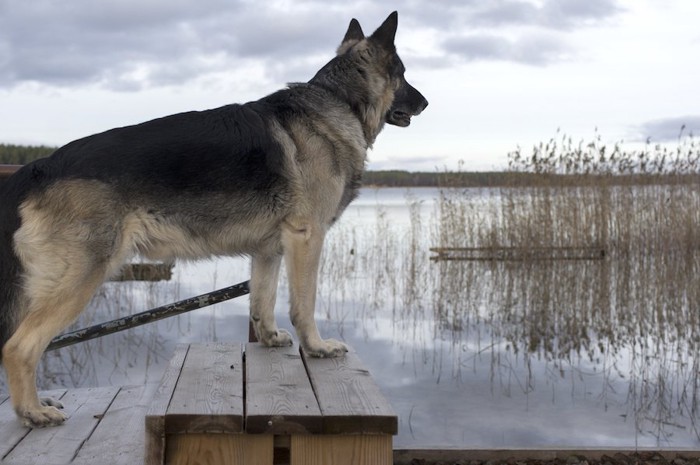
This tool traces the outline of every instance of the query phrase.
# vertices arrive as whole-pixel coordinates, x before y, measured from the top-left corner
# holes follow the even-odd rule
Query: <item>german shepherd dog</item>
[[[405,70],[394,45],[398,14],[394,11],[372,35],[366,38],[357,20],[353,19],[335,57],[307,83],[297,83],[257,101],[199,112],[187,112],[97,134],[67,144],[47,158],[27,164],[4,183],[0,192],[0,344],[14,410],[27,426],[37,427],[63,424],[66,418],[58,401],[37,397],[36,370],[39,359],[53,337],[75,320],[104,280],[118,272],[127,259],[136,255],[158,260],[199,259],[214,256],[251,255],[250,316],[258,339],[267,346],[291,346],[292,335],[276,326],[274,311],[279,268],[284,257],[290,288],[290,316],[302,349],[316,357],[337,357],[348,351],[340,341],[320,338],[314,318],[317,275],[324,234],[358,193],[368,151],[385,123],[404,127],[429,104],[404,78]]]

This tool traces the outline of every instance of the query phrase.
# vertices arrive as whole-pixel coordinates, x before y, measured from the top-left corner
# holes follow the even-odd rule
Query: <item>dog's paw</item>
[[[68,417],[54,406],[43,406],[37,409],[28,409],[18,412],[18,414],[21,418],[24,425],[33,428],[37,428],[62,425]]]
[[[64,407],[62,403],[50,397],[42,397],[44,398],[40,398],[41,405],[46,407],[51,406],[49,407],[54,407],[59,409],[63,409]]]
[[[277,331],[271,332],[260,338],[264,346],[271,347],[282,347],[291,346],[293,343],[293,339],[291,334],[287,331],[282,329],[278,329]]]
[[[307,347],[304,347],[305,353],[313,357],[322,358],[330,358],[342,356],[348,351],[347,346],[342,342],[332,339],[325,339],[327,340],[322,340],[320,344]]]

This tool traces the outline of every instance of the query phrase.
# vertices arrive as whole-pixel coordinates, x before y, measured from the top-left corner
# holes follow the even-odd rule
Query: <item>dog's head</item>
[[[393,96],[391,105],[384,115],[387,123],[398,126],[405,127],[410,125],[411,117],[419,114],[427,107],[428,102],[420,92],[407,82],[404,76],[405,68],[396,51],[395,40],[398,24],[398,14],[395,10],[370,37],[366,38],[359,23],[356,19],[352,19],[342,43],[338,50],[338,56],[350,52],[356,48],[365,63],[377,65],[372,69],[378,76],[384,78],[386,90]],[[369,76],[360,61],[359,74],[364,77]]]
[[[337,56],[320,71],[312,81],[332,88],[335,93],[351,104],[363,121],[370,143],[385,123],[405,127],[409,125],[412,117],[421,113],[428,103],[421,93],[408,83],[404,76],[405,68],[397,53],[394,41],[398,23],[398,14],[394,11],[370,37],[365,36],[359,23],[355,18],[351,21],[343,40],[337,51]]]

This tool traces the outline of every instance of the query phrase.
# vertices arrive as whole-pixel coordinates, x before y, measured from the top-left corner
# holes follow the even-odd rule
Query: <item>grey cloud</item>
[[[483,2],[476,7],[471,15],[471,23],[483,26],[500,26],[513,25],[534,26],[552,29],[567,29],[584,24],[605,20],[616,15],[622,11],[615,0],[548,0],[539,6],[527,1],[519,0],[499,0],[495,1]]]
[[[443,43],[444,47],[447,52],[466,61],[485,60],[500,60],[517,62],[532,65],[544,65],[566,59],[570,52],[561,39],[540,35],[525,35],[516,39],[511,39],[491,34],[473,34],[471,35],[450,38]]]
[[[354,4],[343,1],[301,0],[287,6],[283,3],[265,3],[254,0],[117,0],[57,2],[53,0],[0,1],[0,87],[11,87],[24,82],[36,82],[55,86],[98,85],[112,89],[129,90],[186,82],[208,74],[244,66],[252,60],[262,63],[268,74],[276,79],[282,69],[295,71],[286,80],[310,78],[319,64],[318,57],[331,57],[343,34],[350,18],[357,17],[369,34],[393,8],[372,0]],[[619,11],[613,0],[546,0],[539,8],[524,0],[447,0],[431,7],[418,0],[407,0],[400,5],[401,35],[420,28],[438,30],[445,41],[432,57],[411,56],[418,66],[441,57],[447,65],[456,61],[481,59],[514,61],[533,64],[547,64],[561,59],[569,53],[560,30],[609,17]],[[531,30],[523,31],[513,25],[525,26]]]
[[[700,135],[700,115],[688,115],[684,116],[667,118],[648,121],[640,125],[636,132],[639,140],[650,140],[654,142],[662,142],[678,140],[680,136],[693,134],[695,136]]]
[[[186,0],[137,2],[133,0],[94,2],[86,0],[63,3],[35,0],[28,2],[5,3],[0,23],[0,86],[12,86],[20,82],[34,81],[62,86],[78,85],[96,82],[108,87],[127,89],[166,84],[173,78],[188,80],[207,72],[233,67],[247,57],[275,61],[292,61],[310,54],[325,53],[329,58],[342,38],[348,17],[335,9],[296,8],[285,11],[244,1],[205,0],[193,3]]]
[[[601,21],[604,21],[616,16],[624,11],[618,4],[616,0],[549,0],[542,9],[543,15],[543,23],[552,27],[562,27],[566,28],[584,24],[594,24]]]
[[[472,23],[476,25],[487,26],[495,26],[519,24],[532,24],[537,22],[538,13],[540,10],[534,5],[528,2],[513,0],[501,0],[493,2],[485,2],[471,15]]]
[[[444,24],[452,24],[442,44],[442,50],[448,57],[460,60],[492,60],[511,61],[533,65],[545,65],[567,59],[576,53],[568,44],[566,34],[576,28],[594,25],[611,19],[623,12],[615,0],[547,0],[538,5],[526,0],[493,0],[488,2],[469,1],[465,2],[448,2],[441,8],[426,14],[414,13],[437,29],[444,28]],[[461,33],[452,31],[465,31]]]

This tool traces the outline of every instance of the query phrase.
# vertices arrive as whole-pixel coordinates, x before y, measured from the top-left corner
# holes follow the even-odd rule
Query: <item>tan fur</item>
[[[37,363],[45,348],[56,334],[74,321],[93,295],[94,291],[105,279],[109,262],[106,256],[96,255],[85,249],[83,244],[95,232],[91,229],[99,222],[104,225],[107,218],[101,202],[84,202],[88,193],[91,199],[106,200],[105,189],[96,182],[83,181],[79,182],[66,182],[63,188],[52,189],[25,202],[20,209],[23,225],[14,235],[15,249],[25,271],[23,276],[24,288],[31,291],[22,295],[21,323],[3,348],[3,362],[8,373],[9,391],[18,414],[32,425],[53,424],[64,421],[65,415],[51,405],[42,405],[36,393],[35,382]]]

